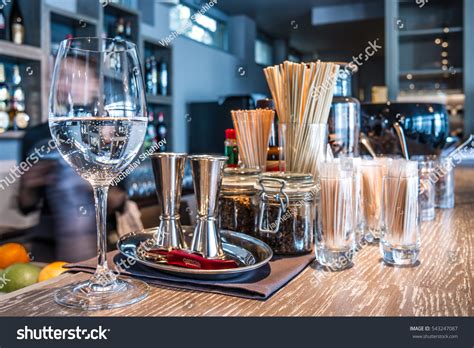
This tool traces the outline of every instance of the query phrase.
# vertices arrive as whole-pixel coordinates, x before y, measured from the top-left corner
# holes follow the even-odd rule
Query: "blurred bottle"
[[[6,18],[4,14],[3,5],[0,9],[0,40],[6,40]]]
[[[10,111],[9,115],[10,127],[14,130],[24,129],[28,127],[30,119],[29,115],[25,111],[25,95],[23,89],[21,85],[22,78],[20,73],[20,69],[18,65],[14,65],[13,70],[13,86],[11,96]]]
[[[115,39],[122,39],[124,38],[125,30],[125,20],[123,17],[119,17],[116,22],[115,25]]]
[[[225,132],[226,140],[225,138],[224,146],[225,148],[224,153],[228,158],[227,163],[227,167],[238,167],[238,148],[236,138],[236,133],[234,129],[226,129]]]
[[[271,130],[268,148],[266,167],[266,171],[279,171],[279,158],[278,135],[278,120],[277,116],[275,112],[274,122],[273,122]],[[256,102],[256,108],[265,109],[269,109],[275,111],[275,110],[274,103],[272,99],[265,98],[267,99],[261,99]]]
[[[9,117],[8,110],[9,106],[10,94],[8,88],[6,84],[5,73],[5,65],[2,63],[0,63],[0,134],[8,130],[9,124]]]
[[[144,142],[144,150],[147,151],[156,144],[157,135],[155,126],[154,121],[154,115],[153,111],[149,111],[148,116],[148,122],[147,129]]]
[[[352,94],[351,76],[352,72],[347,64],[343,63],[339,63],[340,67],[337,78],[332,103],[328,120],[328,142],[330,145],[334,156],[338,157],[342,155],[347,156],[359,156],[360,109],[360,105],[359,101],[351,96]]]
[[[161,143],[161,145],[159,149],[160,152],[165,152],[167,148],[166,143],[167,129],[163,112],[159,112],[158,115],[156,130],[157,130],[157,143]]]
[[[152,80],[151,61],[151,59],[150,58],[146,58],[145,63],[145,72],[146,88],[146,92],[150,94],[151,92],[152,94],[153,87]]]
[[[168,71],[166,62],[162,61],[160,65],[160,93],[161,95],[166,96],[168,93]]]
[[[132,25],[131,20],[129,20],[126,22],[125,29],[125,39],[130,41],[134,41],[132,39]]]
[[[13,0],[11,13],[10,14],[10,33],[11,37],[10,38],[13,43],[18,44],[24,44],[25,33],[24,20],[17,0]]]
[[[156,95],[158,95],[158,68],[156,58],[153,56],[150,57],[151,73],[151,94]]]

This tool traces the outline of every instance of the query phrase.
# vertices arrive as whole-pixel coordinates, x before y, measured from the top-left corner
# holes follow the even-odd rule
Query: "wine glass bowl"
[[[67,306],[91,310],[114,308],[137,302],[146,297],[149,287],[141,280],[117,278],[117,272],[110,269],[106,257],[106,204],[108,187],[117,176],[128,167],[142,147],[147,125],[145,91],[137,50],[133,43],[116,39],[88,38],[66,39],[60,44],[53,73],[49,101],[49,124],[52,137],[60,154],[77,173],[91,184],[94,190],[98,236],[98,263],[96,271],[92,278],[84,282],[72,284],[57,291],[54,296],[57,303]]]

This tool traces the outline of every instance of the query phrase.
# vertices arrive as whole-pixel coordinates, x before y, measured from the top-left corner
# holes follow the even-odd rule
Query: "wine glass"
[[[94,193],[98,236],[98,264],[94,275],[87,281],[72,284],[55,292],[55,301],[62,305],[89,310],[116,308],[137,302],[145,298],[148,293],[148,286],[142,281],[117,277],[117,272],[108,267],[106,256],[106,209],[108,186],[132,161],[142,146],[147,127],[146,104],[143,79],[136,47],[133,43],[117,39],[89,38],[75,38],[62,41],[59,47],[53,73],[49,103],[49,127],[56,146],[65,160],[78,174],[92,185]]]

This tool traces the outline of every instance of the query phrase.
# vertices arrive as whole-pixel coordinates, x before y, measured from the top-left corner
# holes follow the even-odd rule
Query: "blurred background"
[[[74,261],[94,256],[96,252],[95,217],[91,188],[63,162],[52,144],[47,124],[49,84],[59,42],[65,38],[87,36],[118,37],[135,42],[139,49],[147,92],[149,127],[143,151],[170,151],[194,153],[224,153],[225,129],[233,127],[229,110],[255,108],[257,100],[270,96],[262,68],[288,60],[297,62],[321,60],[343,62],[354,68],[345,97],[357,98],[362,106],[358,127],[374,139],[381,138],[382,143],[392,135],[385,131],[385,124],[402,115],[412,148],[422,153],[439,153],[453,147],[474,131],[474,41],[467,33],[474,33],[474,2],[467,0],[295,0],[175,0],[0,0],[0,243],[14,241],[24,243],[37,261],[65,260]],[[158,216],[152,169],[147,160],[140,160],[133,172],[111,188],[109,200],[109,243],[115,244],[120,226],[157,226]],[[190,223],[194,213],[189,170],[184,181],[182,212],[184,223]],[[397,101],[410,106],[397,109]]]

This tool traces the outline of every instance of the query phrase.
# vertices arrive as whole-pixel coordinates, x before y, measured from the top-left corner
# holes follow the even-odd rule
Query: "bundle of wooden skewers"
[[[237,135],[237,142],[239,150],[239,155],[245,167],[258,169],[265,171],[270,134],[274,116],[274,111],[269,109],[257,109],[255,110],[235,110],[231,111],[232,119]]]
[[[321,165],[320,172],[320,203],[318,211],[319,216],[318,221],[319,225],[318,232],[320,235],[320,239],[324,241],[326,247],[330,249],[343,250],[353,243],[351,233],[354,229],[354,220],[353,216],[354,212],[352,174],[343,170],[340,162],[333,161],[331,162],[325,162]]]
[[[285,164],[285,171],[317,174],[318,163],[323,159],[326,149],[326,127],[332,100],[334,88],[338,73],[339,65],[329,62],[295,63],[287,61],[279,65],[265,68],[264,72],[275,104],[279,120],[280,136],[282,140]]]
[[[393,245],[412,245],[416,243],[417,235],[418,201],[418,162],[402,160],[394,160],[391,164],[387,171],[387,176],[385,180],[383,197],[384,215],[384,224],[387,231],[386,239]]]

